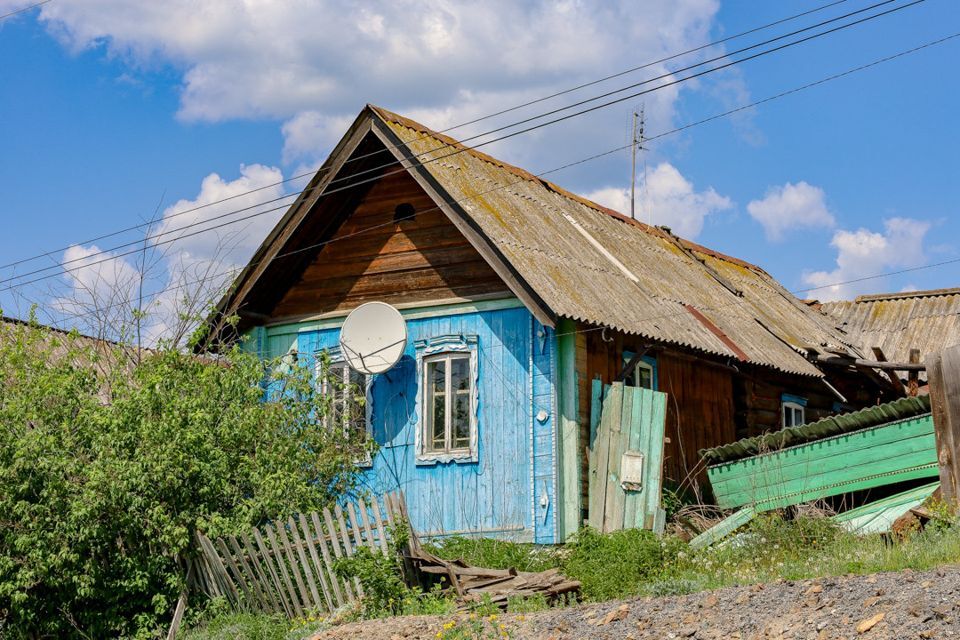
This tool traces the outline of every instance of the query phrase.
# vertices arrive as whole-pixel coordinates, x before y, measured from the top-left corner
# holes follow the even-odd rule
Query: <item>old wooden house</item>
[[[480,534],[548,544],[566,539],[587,519],[593,379],[665,392],[663,475],[667,483],[689,486],[702,478],[698,450],[876,402],[886,391],[846,366],[824,370],[813,363],[818,354],[848,360],[861,356],[824,315],[797,299],[761,268],[675,236],[669,229],[642,224],[381,108],[365,107],[317,174],[260,247],[221,304],[221,311],[240,314],[239,334],[265,358],[295,353],[305,367],[325,350],[337,367],[339,327],[350,310],[367,301],[384,301],[402,310],[409,337],[406,353],[394,370],[364,379],[343,367],[343,375],[366,390],[363,424],[380,448],[363,472],[371,491],[405,490],[414,527],[425,535]],[[436,411],[438,401],[455,410]]]

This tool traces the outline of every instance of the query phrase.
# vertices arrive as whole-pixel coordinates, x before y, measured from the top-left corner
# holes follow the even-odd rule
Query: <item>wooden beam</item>
[[[902,397],[906,395],[906,390],[902,382],[897,374],[894,370],[884,370],[884,372],[891,383],[898,396]],[[881,347],[876,346],[871,348],[875,357],[880,362],[888,362],[888,361]]]
[[[908,375],[908,394],[912,397],[917,397],[919,390],[919,371],[910,371]],[[920,363],[920,349],[912,348],[909,353],[909,362],[912,364]]]
[[[960,344],[936,354],[929,355],[926,360],[929,389],[929,393],[931,401],[942,494],[942,498],[951,508],[956,509],[960,504]]]
[[[883,370],[906,371],[926,371],[926,363],[882,362],[878,361],[847,357],[829,354],[818,354],[815,358],[816,362],[829,365],[844,366],[858,366],[874,368]]]

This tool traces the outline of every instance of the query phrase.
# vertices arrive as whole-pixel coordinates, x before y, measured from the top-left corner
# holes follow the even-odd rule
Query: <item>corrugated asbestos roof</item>
[[[556,316],[610,327],[648,338],[798,374],[821,376],[821,372],[801,354],[808,347],[847,351],[842,334],[831,327],[822,314],[799,301],[761,268],[680,239],[662,230],[635,221],[477,151],[453,154],[444,145],[459,143],[384,109],[374,108],[396,136],[418,155],[426,170],[470,216]],[[741,298],[724,286],[722,279],[744,293]]]
[[[930,413],[930,396],[919,396],[902,398],[892,402],[863,409],[858,411],[825,418],[818,421],[782,430],[700,451],[700,455],[710,465],[724,463],[755,455],[765,451],[775,450],[887,423],[914,417]]]
[[[921,350],[921,359],[932,353],[960,343],[960,288],[863,296],[852,301],[830,302],[821,305],[821,310],[835,321],[837,326],[845,332],[849,341],[859,346],[863,352],[869,354],[872,347],[879,346],[889,361],[908,362],[911,347]]]

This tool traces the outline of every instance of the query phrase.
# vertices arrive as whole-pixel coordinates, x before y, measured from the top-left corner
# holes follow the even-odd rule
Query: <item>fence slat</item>
[[[240,604],[240,598],[239,594],[219,556],[208,538],[202,534],[199,534],[200,543],[207,555],[208,562],[214,575],[215,579],[219,581],[221,587],[224,595],[229,599],[232,597],[234,602]]]
[[[298,617],[303,617],[304,612],[297,594],[290,579],[289,572],[280,546],[277,540],[276,534],[273,527],[268,523],[265,527],[270,545],[274,555],[274,559],[280,568],[283,581],[287,588],[288,594]]]
[[[330,541],[335,555],[338,559],[344,556],[340,549],[340,543],[337,536],[337,531],[330,508],[324,508],[323,513],[325,522]],[[350,601],[355,601],[356,598],[349,580],[344,580],[343,583],[347,596]],[[348,554],[349,552],[349,547],[345,547]]]
[[[325,602],[327,607],[327,611],[332,612],[335,608],[327,582],[324,574],[325,572],[317,553],[316,547],[313,541],[313,535],[310,529],[309,524],[304,514],[300,512],[299,517],[299,523],[318,579],[323,593]]]
[[[385,554],[388,553],[388,548],[385,531],[387,524],[380,511],[377,499],[375,497],[371,503],[373,511],[373,516],[375,520],[376,526],[381,548]]]
[[[263,562],[266,564],[274,583],[275,589],[282,603],[287,616],[291,618],[295,616],[295,610],[289,598],[289,593],[285,591],[283,586],[276,571],[275,563],[271,559],[271,555],[265,542],[258,529],[253,529],[254,538],[259,548]]]
[[[357,506],[357,510],[359,511],[368,545],[373,550],[378,550],[377,542],[372,529],[368,515],[366,503],[362,501]]]
[[[297,554],[307,582],[313,601],[315,609],[322,610],[324,606],[317,589],[313,575],[313,571],[309,562],[306,557],[304,546],[301,540],[294,518],[292,516],[288,518],[288,525],[289,531],[295,543]]]
[[[348,557],[354,554],[353,548],[345,522],[343,511],[339,504],[335,504],[334,507],[336,516],[340,529],[341,538],[343,542],[345,551]],[[359,579],[355,577],[353,580],[357,595],[362,598],[364,594]]]
[[[240,538],[240,542],[250,563],[261,580],[261,589],[267,596],[273,605],[275,611],[286,613],[287,608],[281,596],[278,594],[276,581],[272,582],[261,560],[262,554],[254,545],[251,541],[248,535],[244,533]]]
[[[308,592],[302,576],[302,571],[296,556],[289,541],[285,524],[282,522],[277,522],[275,528],[276,534],[281,543],[287,567],[293,575],[296,585],[299,598],[305,613],[311,609],[311,598]]]
[[[256,599],[259,605],[264,611],[271,612],[277,610],[264,592],[260,582],[266,582],[253,567],[248,560],[247,554],[240,546],[235,536],[227,536],[227,540],[243,570],[249,576],[252,589],[256,596]]]
[[[331,557],[328,549],[327,538],[324,533],[324,530],[317,513],[313,511],[311,518],[316,534],[317,542],[320,547],[326,571],[330,579],[331,585],[339,607],[346,604],[350,601],[343,594],[340,587],[341,583],[340,579],[334,571]]]
[[[247,587],[245,574],[241,572],[234,561],[233,557],[222,538],[216,540],[215,550],[219,550],[221,556],[226,562],[227,567],[233,572],[234,582],[239,585],[243,593],[245,603],[250,603],[254,602],[254,597],[252,593]]]

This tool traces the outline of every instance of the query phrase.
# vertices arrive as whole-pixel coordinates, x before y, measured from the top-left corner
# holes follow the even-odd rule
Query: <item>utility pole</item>
[[[632,138],[631,143],[632,152],[631,179],[631,203],[630,212],[631,218],[636,219],[635,210],[636,169],[637,150],[642,150],[645,120],[644,117],[644,111],[645,105],[641,105],[640,112],[634,111],[633,116]]]

